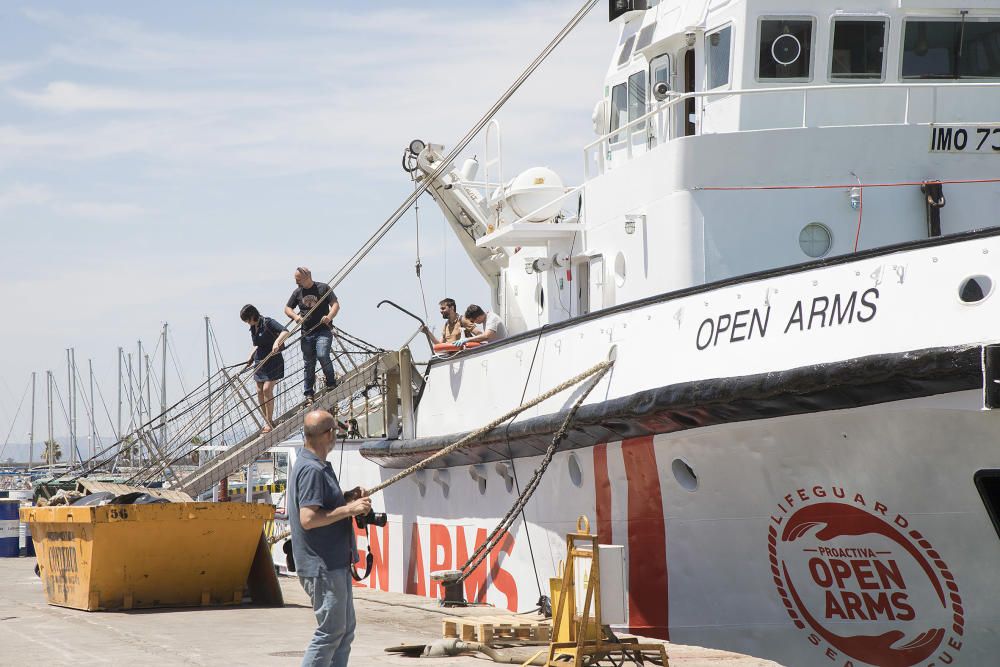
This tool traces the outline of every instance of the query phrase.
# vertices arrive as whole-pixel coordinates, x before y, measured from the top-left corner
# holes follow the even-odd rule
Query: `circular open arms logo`
[[[808,633],[808,641],[836,665],[908,667],[930,663],[953,664],[961,648],[964,629],[964,611],[958,585],[944,560],[927,539],[904,518],[879,501],[838,487],[815,486],[785,495],[770,520],[768,543],[770,565],[776,589],[795,627]]]

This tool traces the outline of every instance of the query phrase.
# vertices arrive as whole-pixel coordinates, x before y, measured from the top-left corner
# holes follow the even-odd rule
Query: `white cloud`
[[[134,204],[118,202],[106,202],[83,201],[59,204],[55,207],[57,211],[69,215],[98,221],[115,222],[130,220],[141,217],[147,213],[146,209]]]
[[[51,58],[100,70],[130,69],[146,74],[135,83],[110,86],[66,80],[52,81],[37,91],[22,87],[7,90],[12,99],[33,109],[73,115],[75,127],[43,123],[5,128],[14,152],[0,157],[0,164],[59,157],[84,161],[136,153],[152,164],[177,161],[249,171],[276,170],[283,173],[344,168],[374,172],[396,162],[396,155],[414,135],[446,143],[461,135],[569,16],[564,6],[541,7],[534,3],[513,6],[499,22],[495,16],[448,10],[384,9],[364,14],[293,12],[288,25],[310,27],[303,36],[279,24],[274,32],[288,37],[250,38],[240,43],[224,38],[184,36],[152,30],[136,22],[104,17],[84,17],[70,22],[59,14],[28,12],[33,21],[58,28],[66,41],[53,48]],[[590,42],[607,31],[604,24],[594,20],[580,27],[504,111],[505,141],[511,152],[578,149],[589,136],[566,136],[567,119],[575,118],[583,131],[604,70],[604,56],[595,56]],[[80,117],[81,112],[122,112],[131,114],[99,113]],[[177,71],[193,71],[193,76],[176,77]]]
[[[117,222],[135,218],[147,213],[146,209],[135,204],[123,202],[77,201],[70,200],[54,192],[49,186],[38,184],[15,184],[0,192],[0,213],[16,209],[33,207],[45,209],[61,216],[81,218],[109,222]]]
[[[19,207],[43,204],[51,202],[54,197],[47,187],[35,184],[15,184],[0,192],[0,211]]]

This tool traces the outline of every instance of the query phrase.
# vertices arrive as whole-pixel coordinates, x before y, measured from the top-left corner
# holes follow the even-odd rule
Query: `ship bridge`
[[[428,187],[493,293],[493,306],[513,333],[527,331],[629,302],[755,273],[994,225],[981,212],[995,209],[1000,190],[1000,9],[981,2],[960,4],[933,0],[881,0],[871,3],[814,2],[808,6],[750,0],[659,1],[610,0],[611,59],[591,117],[597,138],[583,145],[583,181],[564,185],[555,173],[536,167],[506,177],[498,124],[485,133],[485,179],[475,180],[475,163],[433,179]],[[415,162],[424,176],[440,163],[444,148],[431,146]]]

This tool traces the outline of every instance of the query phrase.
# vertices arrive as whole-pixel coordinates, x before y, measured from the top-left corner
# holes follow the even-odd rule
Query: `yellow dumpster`
[[[28,522],[36,548],[39,569],[49,604],[91,611],[176,606],[240,604],[265,520],[273,520],[274,506],[257,504],[192,502],[133,505],[22,507],[20,520]]]

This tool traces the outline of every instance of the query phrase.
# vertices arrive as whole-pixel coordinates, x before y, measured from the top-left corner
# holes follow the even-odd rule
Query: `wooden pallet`
[[[526,641],[549,642],[551,637],[551,620],[512,615],[496,616],[450,617],[443,619],[443,638],[458,638],[464,641],[475,641],[486,644],[496,641],[522,640]]]

